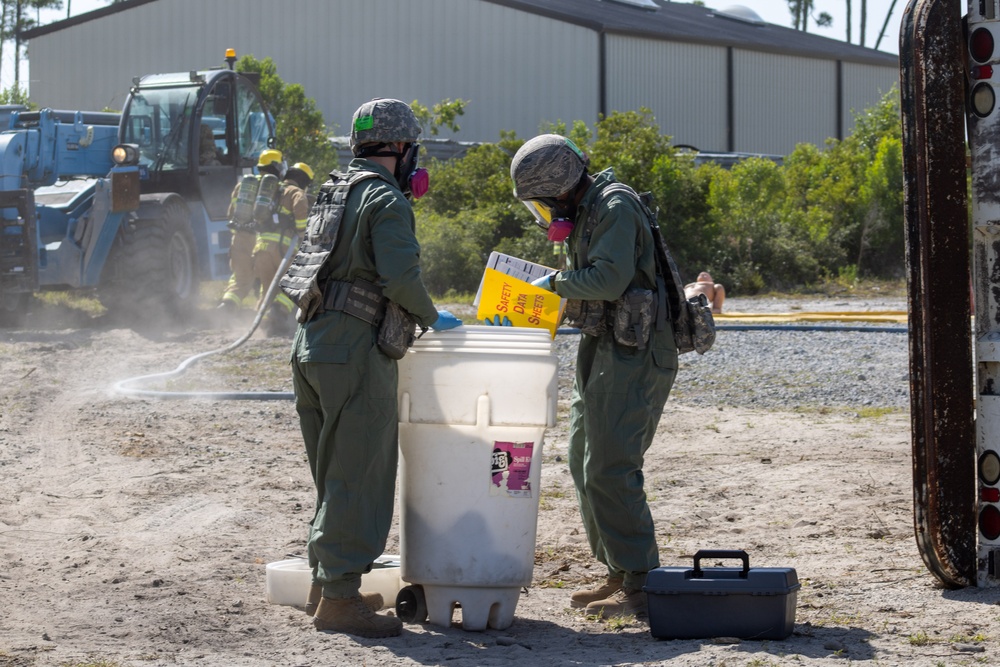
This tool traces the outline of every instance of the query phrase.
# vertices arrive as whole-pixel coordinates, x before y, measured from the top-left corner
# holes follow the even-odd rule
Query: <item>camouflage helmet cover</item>
[[[421,128],[410,106],[400,100],[384,98],[376,98],[360,106],[353,116],[350,143],[352,149],[367,143],[415,142],[421,132]]]
[[[557,134],[542,134],[528,141],[516,152],[511,164],[511,176],[515,184],[514,194],[520,199],[529,199],[545,197],[559,197],[574,187],[586,171],[590,159],[570,140]]]

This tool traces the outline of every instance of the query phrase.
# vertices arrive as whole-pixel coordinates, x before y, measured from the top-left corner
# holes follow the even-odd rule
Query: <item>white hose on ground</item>
[[[187,359],[172,371],[135,377],[122,380],[113,385],[112,390],[117,393],[134,398],[230,400],[294,400],[294,392],[227,392],[193,391],[177,392],[142,389],[133,386],[157,380],[167,380],[181,375],[198,361],[207,357],[232,351],[247,341],[258,327],[277,292],[280,280],[294,256],[297,244],[291,243],[265,295],[248,331],[237,340],[223,348],[197,354]]]

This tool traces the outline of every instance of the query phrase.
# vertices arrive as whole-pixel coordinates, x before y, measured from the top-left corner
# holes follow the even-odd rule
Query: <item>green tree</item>
[[[500,142],[472,147],[462,158],[446,161],[433,160],[427,166],[430,174],[431,188],[427,195],[416,202],[415,211],[418,221],[417,233],[420,240],[425,283],[432,292],[442,294],[450,290],[476,292],[488,255],[494,250],[545,263],[552,261],[545,253],[550,249],[544,233],[532,223],[530,214],[513,196],[509,173],[512,156],[523,143],[514,133],[501,133]]]
[[[873,274],[887,276],[902,272],[905,248],[903,210],[902,176],[902,146],[898,137],[883,136],[878,143],[873,161],[867,167],[864,174],[860,195],[866,209],[857,244],[858,248],[857,264],[859,271],[866,268]],[[864,262],[866,253],[868,261]]]
[[[838,275],[846,257],[844,247],[845,227],[850,225],[857,210],[855,170],[852,164],[846,164],[829,150],[824,151],[812,144],[799,144],[783,162],[786,189],[782,212],[784,223],[800,237],[808,241],[808,254],[815,263],[816,275],[810,276],[806,282],[811,282],[826,275]]]
[[[769,271],[768,262],[772,244],[780,237],[781,220],[780,211],[785,185],[781,170],[774,162],[761,158],[751,158],[736,165],[728,171],[718,171],[710,184],[709,195],[710,214],[719,231],[719,262],[730,276],[736,289],[750,294],[759,291],[774,274],[764,275]]]
[[[32,110],[36,110],[38,106],[30,101],[28,94],[24,89],[14,86],[0,91],[0,104],[11,105],[22,105]]]
[[[463,115],[467,101],[459,99],[455,100],[445,99],[429,109],[415,100],[410,105],[423,130],[431,136],[437,136],[441,127],[457,132],[461,129],[457,122],[458,118]]]
[[[905,265],[902,212],[902,180],[900,107],[898,90],[894,87],[875,105],[856,115],[854,131],[841,142],[831,142],[829,159],[839,165],[841,172],[838,176],[839,186],[825,203],[829,209],[843,214],[837,221],[842,230],[844,250],[847,257],[857,259],[857,274],[891,277],[901,274]]]
[[[572,138],[591,158],[591,173],[613,166],[617,178],[641,191],[652,191],[662,231],[685,277],[707,269],[734,294],[810,285],[831,277],[862,274],[895,277],[903,267],[902,176],[898,93],[894,89],[878,104],[856,116],[854,131],[842,141],[830,140],[823,147],[801,143],[781,164],[760,158],[748,159],[727,170],[715,164],[697,165],[692,154],[677,150],[661,132],[649,110],[611,114],[600,118],[592,130],[580,121],[555,123],[544,129]],[[508,132],[497,143],[475,146],[462,159],[430,163],[432,190],[415,205],[427,284],[436,293],[476,291],[489,253],[494,250],[557,267],[552,245],[534,224],[528,211],[511,195],[510,160],[523,141]]]
[[[599,118],[596,127],[596,136],[592,144],[585,148],[591,160],[591,171],[595,172],[613,166],[616,178],[640,192],[653,190],[654,180],[650,167],[663,155],[673,156],[677,150],[670,144],[670,137],[662,134],[649,108],[642,108],[638,111],[615,112],[608,116]]]
[[[259,89],[266,105],[276,121],[276,148],[282,151],[287,163],[303,162],[308,164],[316,174],[315,186],[321,184],[325,175],[338,167],[337,152],[330,140],[329,133],[321,112],[312,98],[307,97],[304,87],[300,84],[286,84],[278,75],[276,66],[270,57],[260,60],[251,55],[245,55],[238,60],[234,68],[240,72],[256,73],[260,75]]]
[[[678,266],[682,278],[687,278],[707,270],[718,280],[730,281],[726,269],[718,263],[717,249],[720,232],[715,221],[709,214],[710,210],[708,196],[710,184],[724,170],[715,164],[696,166],[693,154],[680,152],[658,156],[650,169],[653,180],[651,187],[662,233]]]

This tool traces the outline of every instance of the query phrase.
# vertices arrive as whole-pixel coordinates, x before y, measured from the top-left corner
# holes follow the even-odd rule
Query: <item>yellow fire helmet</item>
[[[291,174],[292,171],[295,170],[302,172],[307,178],[311,182],[314,178],[314,173],[311,167],[305,163],[297,162],[290,167],[286,173],[286,176]]]
[[[280,168],[283,158],[281,151],[274,149],[267,149],[262,151],[258,160],[257,167],[264,167],[276,163]]]

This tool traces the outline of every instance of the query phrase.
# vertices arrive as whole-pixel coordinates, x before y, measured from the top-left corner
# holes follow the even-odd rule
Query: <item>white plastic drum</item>
[[[400,400],[401,578],[405,583],[421,587],[428,619],[433,624],[449,628],[455,608],[460,605],[464,630],[505,629],[512,624],[521,588],[530,585],[533,572],[544,428],[555,417],[557,362],[548,332],[520,329],[494,329],[490,327],[461,327],[467,334],[447,341],[431,339],[412,349],[400,366]]]

